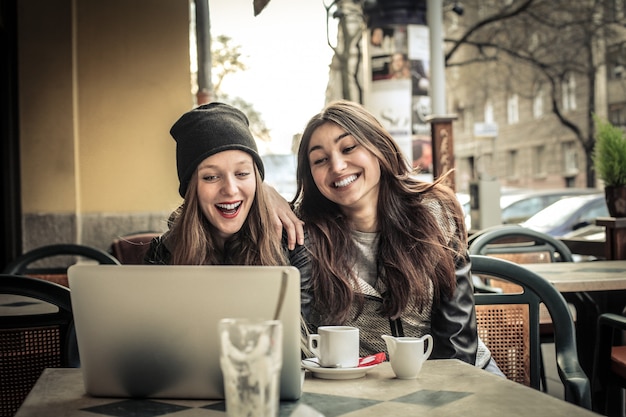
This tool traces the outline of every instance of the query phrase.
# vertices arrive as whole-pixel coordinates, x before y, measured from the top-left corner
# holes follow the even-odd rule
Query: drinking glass
[[[282,325],[280,321],[274,320],[236,319],[228,318],[220,321],[219,328],[219,334],[221,347],[220,362],[224,380],[226,407],[227,414],[231,417],[274,417],[278,416],[279,398],[280,371],[282,366]]]

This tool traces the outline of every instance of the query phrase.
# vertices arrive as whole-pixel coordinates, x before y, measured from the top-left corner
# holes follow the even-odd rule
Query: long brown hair
[[[198,175],[196,170],[192,176],[186,192],[183,204],[175,215],[168,239],[172,257],[171,263],[175,265],[200,265],[223,264],[248,265],[285,265],[287,261],[282,247],[280,238],[272,227],[271,218],[266,195],[262,186],[262,179],[255,164],[254,171],[257,185],[254,200],[247,218],[240,230],[226,242],[223,252],[219,247],[214,237],[216,233],[215,229],[204,215],[200,207],[197,192]]]
[[[312,257],[312,288],[316,310],[329,322],[344,322],[350,318],[351,304],[363,305],[362,295],[355,291],[356,277],[353,268],[356,253],[349,222],[339,206],[322,195],[312,177],[308,154],[309,143],[315,130],[324,124],[333,123],[350,133],[360,145],[364,147],[378,159],[381,171],[377,213],[377,218],[380,240],[377,256],[379,275],[387,289],[383,295],[382,316],[395,318],[411,306],[421,309],[429,302],[432,293],[435,303],[443,296],[451,295],[456,285],[455,261],[466,253],[466,234],[462,210],[451,189],[441,183],[445,176],[432,183],[420,181],[412,177],[412,169],[394,140],[373,115],[355,102],[338,101],[328,105],[322,112],[311,118],[304,131],[298,152],[297,191],[293,201],[298,214],[308,227]]]

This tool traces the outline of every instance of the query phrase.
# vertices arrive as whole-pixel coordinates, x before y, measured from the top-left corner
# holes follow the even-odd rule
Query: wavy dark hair
[[[288,264],[281,243],[281,236],[278,236],[271,222],[271,216],[266,195],[262,186],[262,179],[255,164],[254,171],[257,186],[254,200],[247,218],[241,229],[226,241],[224,252],[218,247],[214,238],[216,232],[214,227],[205,217],[200,207],[197,192],[198,175],[196,170],[192,176],[185,195],[184,203],[173,216],[169,237],[173,265],[204,265],[223,264],[246,265],[283,265]]]
[[[435,304],[441,297],[451,296],[456,285],[455,267],[457,259],[465,255],[467,241],[463,212],[452,190],[442,183],[450,172],[433,183],[420,181],[414,177],[412,169],[396,142],[375,117],[357,103],[342,100],[331,103],[321,112],[310,119],[303,133],[298,153],[297,192],[292,202],[299,217],[305,222],[309,235],[312,258],[312,290],[315,310],[328,322],[341,323],[351,319],[351,306],[356,302],[358,315],[363,305],[363,296],[354,290],[357,279],[353,270],[356,251],[352,238],[350,223],[339,206],[322,195],[312,177],[308,153],[311,137],[319,127],[328,123],[334,123],[352,135],[356,141],[374,155],[379,162],[381,173],[377,212],[377,218],[380,241],[377,255],[379,275],[386,287],[380,312],[384,317],[395,318],[413,306],[421,311],[433,295]],[[441,212],[441,216],[434,216],[433,211]]]

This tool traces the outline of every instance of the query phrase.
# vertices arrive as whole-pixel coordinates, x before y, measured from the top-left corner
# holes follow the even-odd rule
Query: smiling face
[[[379,163],[376,157],[345,130],[334,123],[329,122],[322,125],[315,130],[311,136],[308,148],[308,157],[314,182],[323,196],[341,206],[343,212],[350,216],[357,216],[364,212],[376,211],[381,173]]]
[[[198,176],[197,194],[201,210],[204,215],[217,231],[219,239],[223,245],[224,241],[240,230],[246,220],[254,201],[256,190],[256,183],[253,159],[250,154],[237,150],[227,150],[208,157],[199,164],[197,172]]]

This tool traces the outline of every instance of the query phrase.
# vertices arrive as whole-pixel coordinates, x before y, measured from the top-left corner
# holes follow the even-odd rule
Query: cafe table
[[[306,371],[302,395],[299,401],[281,402],[280,417],[303,416],[347,417],[440,416],[491,417],[511,416],[524,417],[553,416],[582,417],[599,415],[590,411],[539,391],[492,374],[457,360],[428,360],[416,380],[400,380],[395,377],[388,361],[378,365],[359,378],[338,380],[320,379]],[[104,417],[108,416],[125,417],[216,417],[225,416],[224,401],[188,400],[97,398],[85,394],[81,369],[51,368],[45,370],[19,410],[15,417]],[[312,408],[318,413],[307,414]]]
[[[608,312],[620,314],[626,305],[626,260],[611,260],[609,261],[567,262],[528,264],[522,265],[546,279],[562,294],[566,300],[574,305],[576,309],[576,319],[577,345],[580,362],[587,375],[592,376],[594,348],[596,338],[597,320],[600,314]]]
[[[600,292],[626,290],[626,260],[613,261],[564,262],[529,264],[522,265],[542,276],[550,282],[561,292],[567,293],[580,292]]]

